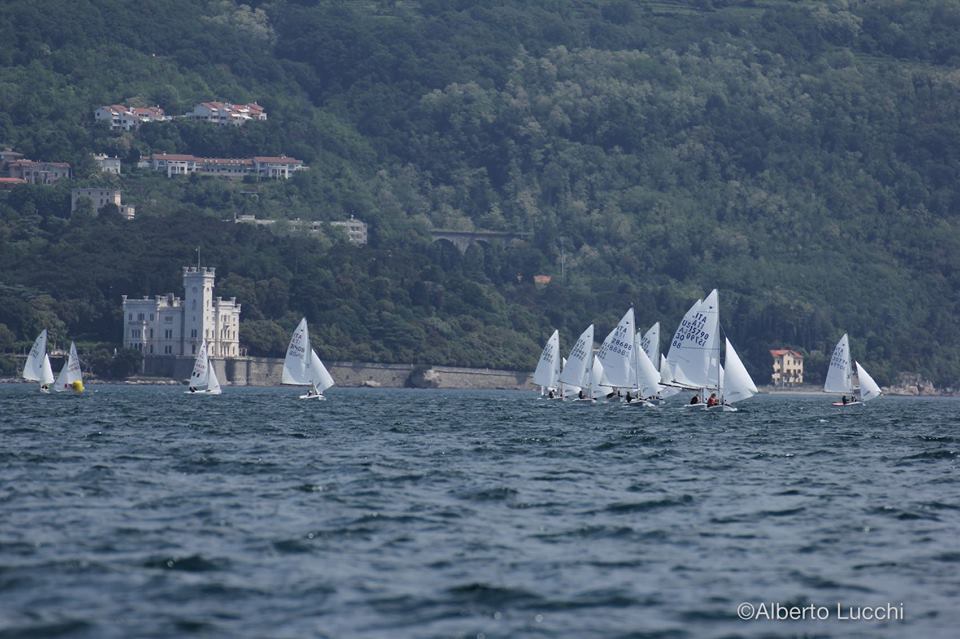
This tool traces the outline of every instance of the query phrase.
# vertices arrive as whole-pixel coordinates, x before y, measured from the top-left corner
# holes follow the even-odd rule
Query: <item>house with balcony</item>
[[[118,131],[129,131],[137,128],[143,124],[169,120],[163,109],[158,106],[150,107],[131,107],[124,105],[115,104],[100,106],[94,112],[95,121],[107,123],[111,130]]]
[[[267,116],[263,107],[256,103],[238,104],[216,101],[200,102],[194,106],[193,110],[185,114],[186,118],[210,123],[220,126],[239,126],[252,121],[265,121]]]
[[[786,349],[774,349],[769,351],[773,359],[773,371],[771,377],[771,381],[773,385],[782,387],[799,385],[803,383],[803,355],[797,351]]]
[[[259,156],[252,158],[207,158],[184,154],[176,154],[154,153],[142,166],[165,173],[169,177],[196,174],[217,177],[236,178],[241,179],[247,176],[271,179],[288,179],[294,173],[307,168],[301,160],[284,156],[275,157]]]

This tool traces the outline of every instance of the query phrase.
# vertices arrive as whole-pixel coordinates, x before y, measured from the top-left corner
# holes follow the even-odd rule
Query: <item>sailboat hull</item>
[[[864,403],[860,401],[853,401],[845,403],[841,402],[832,402],[831,406],[840,407],[845,407],[861,405]]]
[[[304,400],[308,400],[312,399],[316,400],[325,401],[326,397],[321,394],[304,394],[299,396],[299,399]]]
[[[217,390],[213,391],[209,390],[201,390],[189,391],[189,390],[184,392],[184,394],[189,395],[218,395],[222,394],[222,390]]]

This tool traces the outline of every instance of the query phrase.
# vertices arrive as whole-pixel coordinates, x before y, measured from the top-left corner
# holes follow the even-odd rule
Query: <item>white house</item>
[[[241,307],[233,297],[227,300],[214,296],[215,267],[183,267],[184,296],[182,300],[173,294],[135,299],[122,295],[124,320],[123,343],[125,347],[142,351],[145,356],[156,355],[190,356],[196,354],[202,340],[207,340],[210,355],[214,357],[236,357],[240,355],[239,340],[239,322]]]
[[[109,157],[105,154],[94,154],[93,158],[99,167],[101,172],[110,174],[119,175],[121,174],[121,160],[116,157]]]
[[[215,101],[197,103],[192,111],[187,113],[185,117],[222,126],[230,125],[239,126],[251,121],[263,121],[267,119],[264,109],[258,103],[238,104]]]
[[[348,241],[355,245],[362,246],[367,244],[367,224],[352,217],[348,220],[330,222],[330,226],[341,228],[345,231]]]
[[[163,109],[158,106],[150,107],[129,107],[125,105],[114,104],[98,107],[94,112],[95,121],[107,123],[112,130],[120,130],[129,131],[136,128],[145,123],[169,120]]]
[[[289,179],[295,172],[307,169],[302,160],[284,156],[275,157],[267,156],[259,156],[252,158],[207,158],[184,154],[174,154],[156,153],[151,155],[147,166],[155,171],[164,172],[168,177],[196,174],[218,177],[241,178],[250,175],[272,179]]]

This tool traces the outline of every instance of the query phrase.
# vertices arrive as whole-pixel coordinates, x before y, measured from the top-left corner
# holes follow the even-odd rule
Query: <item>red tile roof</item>
[[[796,351],[788,349],[773,349],[768,352],[774,357],[781,357],[787,354],[792,354],[795,358],[803,359],[803,355]]]

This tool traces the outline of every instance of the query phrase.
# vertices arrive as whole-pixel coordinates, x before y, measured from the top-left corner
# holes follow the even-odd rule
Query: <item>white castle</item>
[[[202,341],[207,340],[210,357],[239,357],[239,319],[241,307],[233,297],[228,300],[213,296],[215,267],[183,267],[184,295],[183,300],[171,293],[164,296],[144,297],[140,299],[129,299],[127,295],[123,295],[124,334],[123,347],[139,350],[146,356],[166,355],[185,356],[195,355]]]

